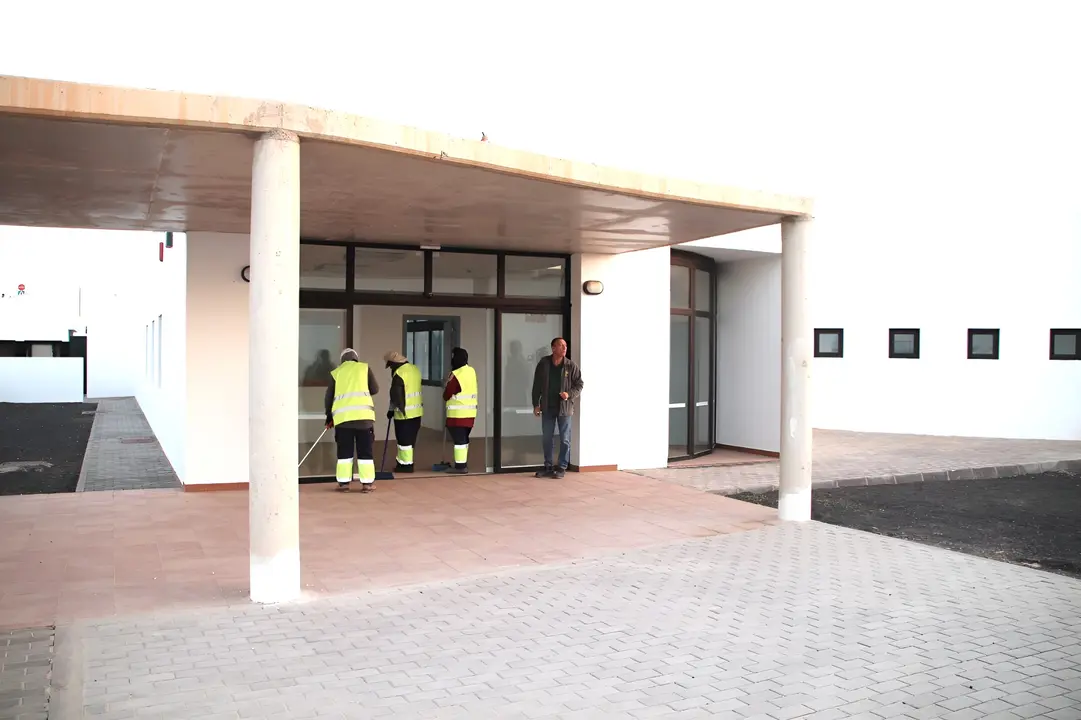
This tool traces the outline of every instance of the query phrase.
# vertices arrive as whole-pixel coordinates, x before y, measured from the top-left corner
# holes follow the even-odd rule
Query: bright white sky
[[[1081,104],[1077,93],[1081,54],[1081,3],[1076,0],[910,0],[889,2],[862,0],[680,0],[646,3],[588,0],[529,3],[474,1],[256,3],[224,0],[157,4],[122,0],[10,2],[4,6],[0,73],[67,80],[276,99],[346,110],[469,137],[487,132],[493,143],[641,170],[816,197],[820,230],[836,237],[888,216],[898,238],[916,242],[903,208],[920,203],[919,227],[965,228],[971,217],[1003,212],[1007,198],[1041,207],[1068,202],[1075,222],[1081,189]],[[1012,232],[1032,221],[1032,212],[1016,212],[1000,222]]]

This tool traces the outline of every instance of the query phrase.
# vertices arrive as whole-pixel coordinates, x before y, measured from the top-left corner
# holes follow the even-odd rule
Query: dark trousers
[[[421,416],[417,418],[394,420],[394,431],[397,444],[411,447],[414,446],[421,427],[422,420]]]
[[[394,427],[396,442],[398,447],[396,467],[396,471],[413,472],[414,447],[422,422],[422,417],[406,419],[394,419]]]
[[[452,426],[447,428],[452,440],[452,444],[457,447],[465,446],[468,449],[470,434],[473,427],[462,427]],[[468,451],[466,448],[464,456],[460,453],[456,453],[454,465],[456,468],[463,469],[467,468],[468,458]]]
[[[335,438],[337,449],[337,460],[351,460],[355,457],[361,460],[373,460],[374,432],[371,428],[359,428],[335,427]]]

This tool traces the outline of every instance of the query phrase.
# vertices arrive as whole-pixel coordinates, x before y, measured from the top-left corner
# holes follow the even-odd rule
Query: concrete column
[[[249,323],[249,450],[250,591],[253,602],[272,603],[294,599],[300,595],[299,520],[299,495],[297,467],[298,421],[297,361],[299,350],[299,238],[300,234],[299,139],[294,133],[275,129],[263,135],[255,144],[252,189],[250,249]]]
[[[781,336],[782,354],[781,385],[781,412],[779,514],[781,520],[805,521],[811,518],[812,458],[812,431],[809,406],[813,339],[809,308],[808,257],[812,218],[789,218],[782,222]]]

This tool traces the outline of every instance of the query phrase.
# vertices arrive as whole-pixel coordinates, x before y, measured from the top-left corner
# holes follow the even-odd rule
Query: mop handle
[[[305,455],[298,465],[298,469],[300,468],[310,455],[316,445],[320,442],[327,431],[328,428],[324,427],[323,431],[320,435],[316,442],[311,447]]]

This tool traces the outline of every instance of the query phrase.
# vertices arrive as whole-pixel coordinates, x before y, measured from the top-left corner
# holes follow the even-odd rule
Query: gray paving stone
[[[1078,707],[1067,684],[1081,668],[1081,653],[1071,650],[1056,667],[1062,678],[1018,673],[1006,649],[1026,650],[1034,658],[1046,644],[1074,647],[1081,615],[1081,581],[819,523],[789,524],[604,557],[567,566],[516,570],[426,586],[273,607],[244,606],[102,621],[81,626],[85,709],[142,715],[200,711],[238,717],[314,717],[330,715],[377,717],[385,709],[394,717],[650,717],[879,718],[983,717],[1003,712],[1026,718],[1037,705],[1049,714]],[[972,656],[959,660],[931,655],[963,644]],[[211,675],[183,674],[206,663]],[[243,644],[224,643],[222,637],[243,637]]]
[[[134,397],[99,399],[76,491],[115,491],[119,490],[180,488],[181,484],[135,399]],[[148,438],[150,442],[123,442]]]
[[[1066,441],[944,437],[820,430],[815,430],[813,441],[813,488],[828,488],[899,483],[1004,478],[1050,471],[1081,472],[1081,442]],[[778,487],[779,464],[775,461],[737,465],[664,468],[632,471],[637,474],[713,492],[728,494],[740,491],[760,491]]]
[[[55,631],[52,627],[42,627],[0,631],[0,719],[46,716],[48,709],[50,679]]]

